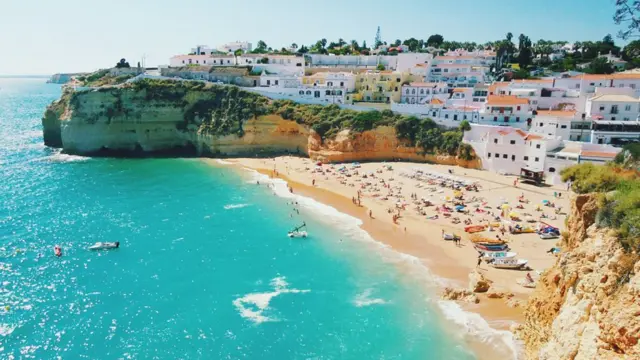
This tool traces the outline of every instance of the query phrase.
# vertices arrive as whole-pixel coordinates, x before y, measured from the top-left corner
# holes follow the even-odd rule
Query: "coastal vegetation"
[[[75,79],[80,82],[82,86],[91,87],[97,87],[109,85],[116,85],[121,84],[134,77],[136,75],[130,74],[125,74],[117,76],[112,76],[109,69],[102,69],[85,76],[80,76]]]
[[[265,115],[279,115],[284,119],[308,126],[316,132],[322,140],[335,138],[338,134],[346,130],[352,135],[385,126],[394,128],[399,139],[405,142],[407,146],[418,146],[424,154],[457,155],[465,160],[472,160],[474,156],[471,147],[462,143],[463,132],[470,128],[468,122],[462,121],[458,128],[443,128],[432,120],[397,114],[389,110],[375,111],[358,111],[341,108],[337,105],[316,105],[302,104],[287,100],[275,100],[232,86],[223,86],[197,81],[174,81],[150,79],[145,79],[114,88],[107,87],[97,90],[107,92],[118,99],[127,88],[143,94],[145,101],[178,103],[183,109],[184,119],[177,129],[182,130],[195,126],[201,132],[221,136],[234,134],[240,137],[244,135],[243,125],[247,120]],[[104,109],[104,115],[110,118],[126,111],[126,106],[114,106]],[[76,92],[69,101],[72,107],[76,105]],[[123,104],[117,99],[113,104]]]
[[[597,225],[601,227],[608,227],[617,230],[622,246],[628,250],[640,250],[640,173],[638,169],[638,155],[637,143],[622,152],[627,154],[619,156],[612,162],[604,166],[595,165],[591,163],[583,163],[564,169],[561,173],[563,181],[572,181],[572,190],[579,194],[594,193],[599,193],[599,208],[596,218]]]

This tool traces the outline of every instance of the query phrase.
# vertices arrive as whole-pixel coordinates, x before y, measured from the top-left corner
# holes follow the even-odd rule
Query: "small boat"
[[[114,249],[119,248],[119,242],[96,242],[95,244],[89,247],[89,250],[103,250]]]
[[[501,252],[508,251],[510,247],[506,244],[498,245],[478,244],[474,244],[474,248],[479,251],[486,252]]]
[[[495,252],[483,252],[482,255],[483,260],[498,259],[508,259],[515,258],[517,254],[518,253],[512,252],[497,251]]]
[[[550,232],[548,233],[543,233],[539,234],[539,237],[544,240],[551,239],[555,239],[559,238],[559,234],[558,234],[554,232]]]
[[[528,261],[523,259],[507,258],[498,258],[490,260],[490,265],[495,268],[504,269],[522,269],[527,265]]]
[[[472,233],[480,232],[485,230],[487,226],[483,225],[469,225],[464,228],[465,232]]]
[[[443,235],[443,239],[446,240],[460,240],[460,236],[456,235],[457,234],[444,233]]]
[[[305,227],[306,227],[306,223],[303,222],[303,224],[293,229],[288,232],[287,236],[291,238],[305,238],[309,235],[308,234],[306,231],[300,230]]]

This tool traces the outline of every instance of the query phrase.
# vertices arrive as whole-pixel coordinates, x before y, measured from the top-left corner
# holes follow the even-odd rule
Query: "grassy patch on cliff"
[[[618,230],[622,244],[627,250],[640,249],[640,177],[637,170],[618,163],[611,163],[605,166],[583,163],[564,169],[561,173],[563,181],[572,180],[572,189],[577,193],[600,193],[599,209],[596,218],[596,225],[603,227],[609,227]]]
[[[130,74],[126,75],[114,76],[110,75],[110,69],[106,69],[102,70],[99,70],[90,74],[85,76],[80,76],[76,79],[81,82],[82,86],[91,87],[97,87],[111,85],[117,85],[121,84],[134,77],[136,75]]]
[[[145,92],[145,101],[165,101],[179,103],[184,109],[184,124],[180,125],[181,131],[192,125],[198,126],[199,131],[204,131],[211,134],[220,135],[236,134],[242,137],[244,121],[264,115],[275,114],[285,119],[309,126],[323,139],[335,137],[339,132],[347,129],[355,133],[372,130],[380,126],[390,126],[395,128],[398,138],[406,141],[407,145],[421,147],[425,153],[438,154],[457,155],[466,160],[473,160],[473,150],[467,145],[461,143],[464,129],[468,129],[468,123],[464,120],[459,128],[449,129],[442,128],[430,119],[420,119],[416,117],[397,114],[389,110],[377,111],[359,111],[343,109],[336,105],[316,105],[302,104],[287,100],[275,100],[232,86],[220,86],[199,81],[174,81],[147,79],[124,85],[125,87]]]

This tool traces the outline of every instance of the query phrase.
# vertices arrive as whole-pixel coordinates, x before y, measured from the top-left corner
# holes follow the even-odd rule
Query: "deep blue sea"
[[[452,326],[445,325],[418,272],[412,273],[410,264],[365,237],[353,219],[307,199],[279,197],[267,185],[256,185],[251,175],[224,165],[213,166],[196,159],[95,159],[66,155],[44,146],[40,119],[47,105],[60,96],[60,85],[45,84],[45,79],[0,79],[0,359],[449,359],[474,359]],[[121,249],[91,253],[86,248],[97,241],[120,241]],[[287,239],[287,230],[306,220],[310,239]],[[55,243],[62,246],[64,254],[60,259],[52,254]],[[299,214],[292,209],[291,201],[298,201]]]

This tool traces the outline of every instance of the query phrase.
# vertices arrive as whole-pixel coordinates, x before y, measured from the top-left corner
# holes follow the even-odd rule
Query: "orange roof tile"
[[[543,137],[539,135],[529,134],[525,137],[525,140],[539,140],[543,139]]]
[[[453,91],[455,93],[464,92],[468,89],[464,88],[454,88]]]
[[[576,115],[576,111],[574,110],[540,110],[536,113],[540,116],[545,116],[564,117],[572,117]]]
[[[427,65],[428,64],[419,63],[414,66],[419,67],[426,67]]]
[[[489,95],[487,98],[487,104],[492,105],[496,104],[497,105],[510,105],[529,104],[529,99],[519,98],[514,95]]]
[[[494,91],[496,91],[498,87],[507,86],[508,86],[509,83],[507,82],[495,82],[489,86],[488,89],[490,91],[496,92]]]
[[[505,136],[503,135],[507,135],[511,133],[510,131],[503,130],[499,130],[498,133],[499,134]]]
[[[526,132],[520,129],[518,129],[514,131],[520,135],[520,136],[525,137],[528,135]]]
[[[613,158],[617,155],[614,153],[605,152],[595,151],[582,151],[580,156],[593,157],[612,158]]]
[[[443,104],[445,103],[441,100],[437,98],[433,98],[430,102],[432,104]]]
[[[638,73],[615,73],[608,76],[611,76],[609,77],[615,80],[621,80],[630,79],[628,80],[635,79],[640,79],[640,74]]]

